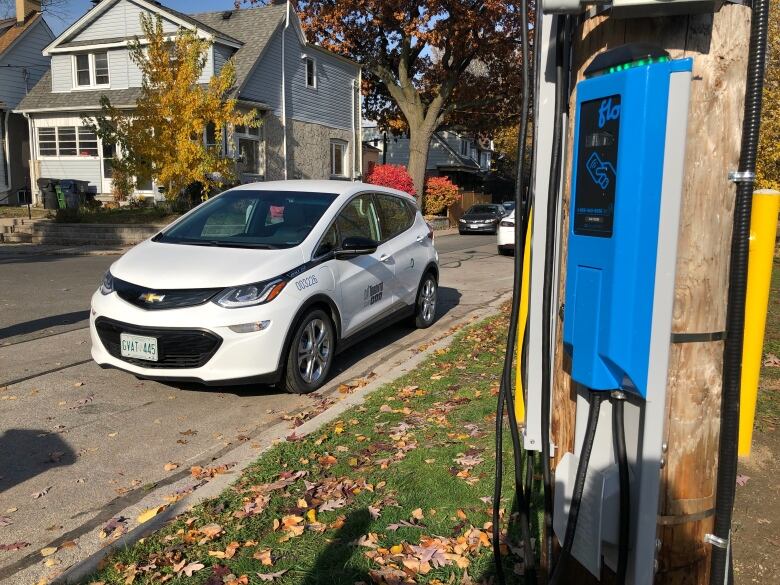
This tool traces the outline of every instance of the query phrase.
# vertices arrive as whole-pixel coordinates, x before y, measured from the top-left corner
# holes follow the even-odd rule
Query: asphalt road
[[[145,496],[151,486],[162,486],[194,465],[203,465],[258,436],[265,429],[302,410],[312,409],[323,395],[338,397],[338,385],[407,359],[408,352],[446,334],[448,330],[511,289],[511,259],[496,255],[495,236],[451,236],[437,237],[441,269],[438,320],[429,330],[416,330],[403,323],[380,332],[337,358],[331,380],[317,397],[291,396],[271,387],[233,387],[209,389],[197,386],[173,385],[140,380],[117,370],[103,370],[90,361],[87,321],[88,302],[103,273],[116,257],[14,256],[0,254],[0,472],[0,517],[7,516],[12,523],[0,528],[0,544],[26,542],[31,544],[22,550],[0,552],[0,582],[12,582],[36,568],[44,571],[38,551],[46,546],[76,539],[108,521],[112,516]],[[167,462],[179,464],[176,471],[164,471]]]

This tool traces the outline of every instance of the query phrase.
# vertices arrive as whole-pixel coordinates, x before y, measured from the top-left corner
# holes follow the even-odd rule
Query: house
[[[448,130],[434,132],[429,146],[426,175],[431,176],[447,176],[461,188],[470,189],[481,186],[490,170],[494,153],[491,140],[476,138]],[[378,149],[377,159],[379,163],[408,166],[409,154],[409,138],[405,136],[398,136],[381,131],[375,123],[363,121],[363,144],[364,156],[368,157],[372,149]]]
[[[0,205],[19,204],[19,192],[29,188],[29,133],[27,120],[21,115],[13,112],[23,98],[49,68],[49,57],[42,55],[42,50],[54,39],[54,35],[42,17],[40,2],[31,0],[16,0],[14,17],[0,21]]]
[[[229,128],[233,140],[223,140],[223,152],[235,158],[241,181],[292,179],[354,178],[360,174],[361,141],[360,114],[360,68],[357,63],[306,42],[296,11],[287,3],[274,2],[262,7],[184,15],[157,2],[142,0],[101,0],[42,51],[51,57],[51,69],[22,101],[17,109],[30,118],[33,177],[88,180],[90,189],[104,199],[111,196],[112,157],[121,156],[111,144],[104,144],[82,124],[82,117],[98,111],[101,96],[105,94],[115,106],[132,110],[141,92],[141,73],[129,57],[128,43],[142,34],[140,16],[146,12],[161,17],[164,31],[173,35],[181,28],[192,30],[212,42],[200,82],[205,83],[232,58],[236,69],[235,97],[241,110],[256,109],[263,121],[261,128]],[[159,197],[156,184],[137,184],[137,197]],[[204,141],[213,140],[213,131],[206,129]],[[236,148],[229,151],[231,141]]]

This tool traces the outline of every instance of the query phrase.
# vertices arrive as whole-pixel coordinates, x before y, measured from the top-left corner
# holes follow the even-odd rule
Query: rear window
[[[256,190],[241,189],[226,192],[204,203],[183,220],[158,236],[154,241],[210,246],[264,248],[268,249],[293,247],[299,245],[308,235],[338,195],[329,193]]]

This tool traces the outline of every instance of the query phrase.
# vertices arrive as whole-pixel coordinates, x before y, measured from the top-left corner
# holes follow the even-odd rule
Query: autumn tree
[[[172,40],[163,32],[162,19],[142,14],[143,41],[137,39],[130,44],[130,57],[142,72],[142,88],[134,110],[126,111],[113,106],[106,95],[101,97],[101,112],[98,116],[84,118],[85,124],[93,129],[104,142],[118,145],[122,155],[112,160],[119,177],[135,177],[139,180],[151,179],[166,188],[166,199],[175,199],[183,189],[194,183],[200,183],[204,194],[234,180],[236,162],[222,153],[223,130],[239,124],[254,127],[260,125],[255,112],[241,113],[236,109],[236,100],[230,95],[235,82],[235,69],[231,59],[207,84],[198,83],[206,63],[210,41],[198,37],[193,30],[180,29]],[[206,127],[213,128],[213,144],[206,144]]]
[[[481,131],[505,124],[508,118],[516,118],[519,107],[519,42],[521,30],[519,4],[502,0],[420,0],[297,0],[297,8],[309,41],[354,59],[363,66],[364,114],[385,129],[408,131],[410,152],[408,168],[418,194],[422,194],[430,140],[434,132],[441,127],[479,124]]]
[[[764,83],[761,125],[756,174],[756,187],[780,190],[780,0],[772,0],[770,4],[769,27],[767,54],[767,64]]]

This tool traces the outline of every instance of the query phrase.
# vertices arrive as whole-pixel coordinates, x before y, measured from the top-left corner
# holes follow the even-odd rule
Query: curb
[[[253,449],[249,443],[244,443],[213,461],[213,465],[238,462],[228,473],[217,475],[208,482],[149,520],[67,568],[64,572],[47,582],[51,585],[69,585],[78,583],[98,570],[103,560],[114,551],[131,546],[143,538],[160,529],[178,516],[205,500],[217,496],[239,478],[242,472],[277,443],[283,441],[294,431],[295,437],[303,437],[315,432],[324,425],[336,420],[346,411],[363,403],[368,395],[410,371],[436,351],[451,344],[456,333],[463,327],[475,321],[497,314],[501,305],[511,294],[505,293],[492,298],[480,307],[454,320],[440,338],[423,350],[413,354],[369,383],[349,394],[323,412],[306,421],[300,426],[291,429],[289,421],[282,421],[261,432],[252,442],[261,444],[260,449]],[[169,493],[179,484],[191,483],[190,477],[186,477],[181,481],[151,493],[142,501],[124,511],[121,515],[133,518],[142,510],[160,505],[162,492]],[[339,396],[337,388],[333,388],[321,397]],[[414,352],[414,348],[409,348],[400,353]],[[88,536],[93,536],[100,529],[94,529]]]

